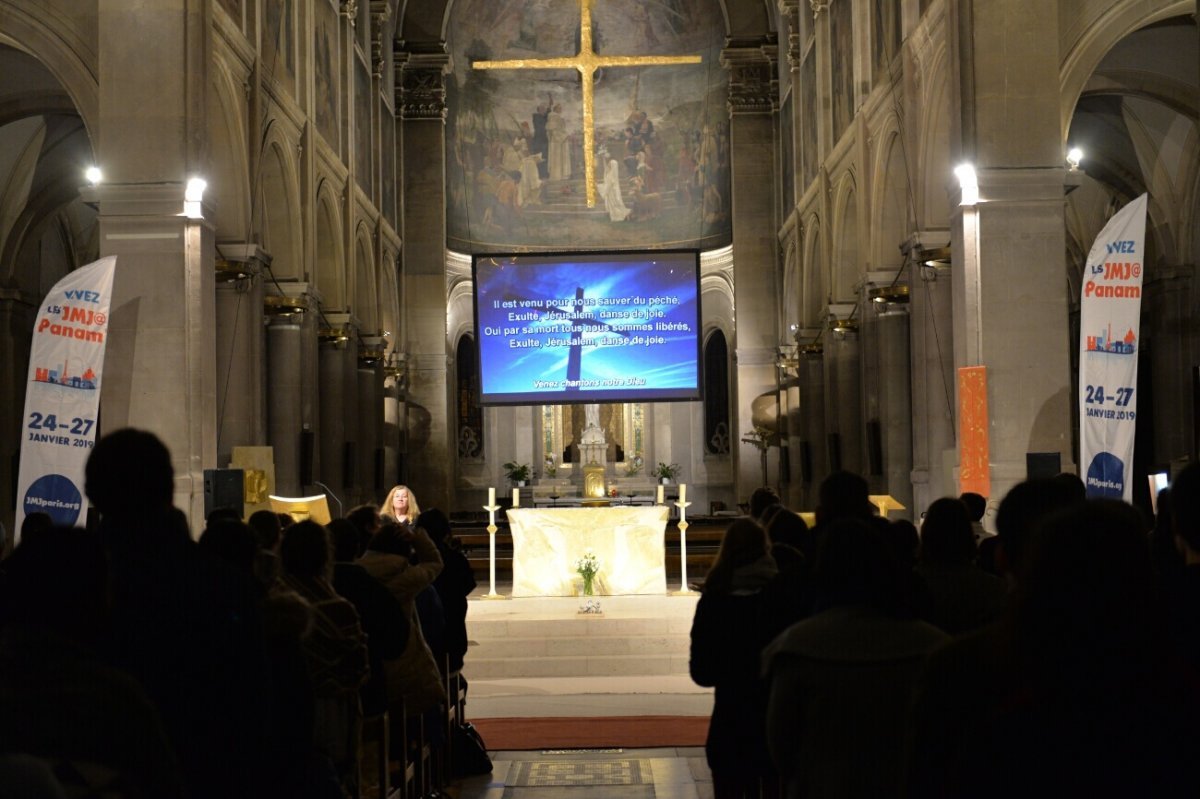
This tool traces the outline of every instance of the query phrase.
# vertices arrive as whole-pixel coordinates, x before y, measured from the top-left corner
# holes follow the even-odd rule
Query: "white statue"
[[[584,405],[585,419],[585,429],[593,427],[600,428],[599,415],[599,405],[594,403]]]

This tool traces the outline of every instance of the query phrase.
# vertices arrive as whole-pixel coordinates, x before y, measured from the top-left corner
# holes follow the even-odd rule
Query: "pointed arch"
[[[210,184],[214,197],[216,240],[246,242],[250,240],[252,226],[249,175],[249,161],[245,144],[247,137],[244,94],[223,59],[219,55],[215,57],[208,111],[210,123]]]
[[[263,248],[272,255],[272,271],[277,279],[303,279],[305,273],[301,240],[299,189],[298,171],[292,155],[296,150],[294,143],[286,140],[277,125],[271,125],[262,159],[262,170],[258,199],[260,210],[260,229]]]
[[[358,226],[355,242],[355,257],[353,281],[353,313],[358,319],[362,330],[374,335],[378,330],[377,284],[375,272],[374,247],[369,227],[365,223]]]
[[[831,206],[834,210],[834,247],[831,266],[831,284],[834,300],[845,300],[854,297],[856,284],[862,273],[863,261],[860,243],[857,203],[857,188],[853,172],[846,172],[838,182],[832,194],[833,200]]]
[[[330,182],[326,179],[318,185],[316,209],[314,280],[324,304],[331,309],[345,309],[347,305],[345,256],[343,248],[342,223],[338,198]]]

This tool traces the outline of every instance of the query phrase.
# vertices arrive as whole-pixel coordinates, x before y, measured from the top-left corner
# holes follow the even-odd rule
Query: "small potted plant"
[[[625,470],[626,476],[633,477],[640,473],[643,467],[644,463],[643,459],[641,455],[637,455],[627,463]]]
[[[659,462],[655,468],[654,473],[656,477],[660,478],[662,483],[666,484],[677,477],[681,471],[680,466],[676,463],[671,463]]]
[[[515,461],[505,462],[503,466],[507,478],[519,487],[523,487],[530,476],[530,468],[528,464],[522,464]]]
[[[548,478],[552,478],[556,477],[557,471],[557,467],[554,454],[551,454],[546,456],[543,466],[543,475]]]

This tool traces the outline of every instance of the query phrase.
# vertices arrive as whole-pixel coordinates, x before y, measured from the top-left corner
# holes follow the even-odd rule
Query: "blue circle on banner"
[[[1100,452],[1093,459],[1087,470],[1086,479],[1086,492],[1089,497],[1103,497],[1119,499],[1123,499],[1125,483],[1124,462],[1110,452]]]
[[[73,482],[66,477],[58,474],[49,474],[39,478],[30,485],[23,500],[23,509],[26,516],[39,512],[47,513],[56,525],[72,526],[79,519],[83,504],[82,494]]]

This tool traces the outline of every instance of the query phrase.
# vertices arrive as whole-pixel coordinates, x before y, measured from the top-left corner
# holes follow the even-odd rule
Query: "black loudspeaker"
[[[1061,472],[1061,456],[1059,452],[1026,452],[1027,479],[1034,479],[1053,478]]]
[[[1192,370],[1192,411],[1193,437],[1191,457],[1193,461],[1200,460],[1200,366],[1195,366]]]
[[[840,434],[835,432],[827,434],[828,455],[830,471],[835,472],[840,471],[842,467]]]
[[[376,447],[374,455],[374,475],[373,486],[376,491],[381,491],[385,488],[383,481],[385,469],[385,460],[386,454],[385,449],[381,447]]]
[[[866,425],[868,464],[869,476],[881,476],[883,472],[883,459],[881,423],[877,420],[869,420]]]
[[[226,468],[224,469],[205,469],[203,475],[205,517],[209,516],[214,511],[220,509],[234,509],[240,518],[244,513],[244,470]]]
[[[343,487],[347,489],[355,485],[356,469],[356,444],[353,440],[344,442],[343,463]]]
[[[301,429],[300,436],[299,479],[301,487],[313,485],[313,470],[315,450],[315,433],[309,429]]]
[[[812,447],[810,441],[802,441],[800,444],[800,466],[802,483],[811,484],[813,479],[812,458]]]

